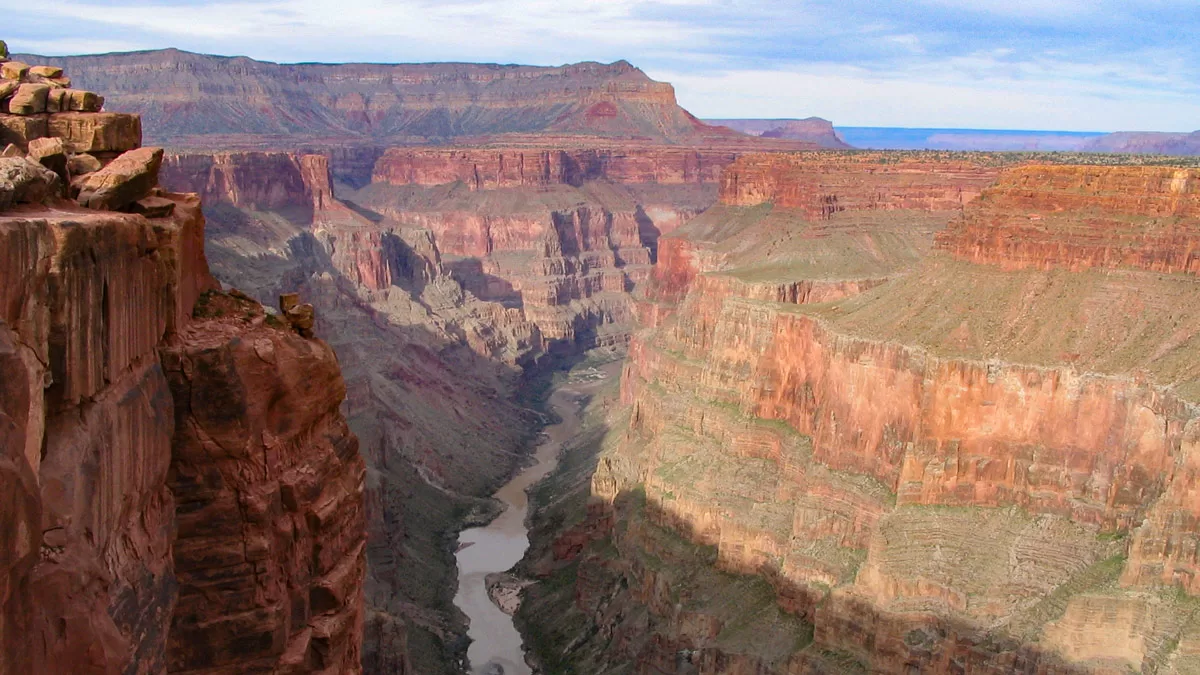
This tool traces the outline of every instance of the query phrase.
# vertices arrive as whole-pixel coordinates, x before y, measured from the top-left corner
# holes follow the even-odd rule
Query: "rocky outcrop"
[[[772,176],[758,160],[753,175],[736,162],[724,184],[733,200],[778,199],[774,205],[722,207],[666,238],[640,314],[651,321],[632,343],[610,437],[592,478],[590,513],[564,531],[572,559],[541,567],[543,575],[574,590],[573,598],[557,600],[569,629],[538,624],[590,669],[629,667],[635,672],[1007,672],[1078,673],[1130,668],[1151,672],[1185,672],[1195,662],[1195,533],[1193,455],[1200,373],[1195,366],[1200,320],[1191,310],[1200,292],[1191,277],[1130,260],[1154,260],[1155,238],[1125,237],[1126,230],[1161,234],[1187,230],[1189,183],[1178,171],[1146,168],[1020,167],[1008,170],[954,219],[938,241],[954,255],[924,246],[917,258],[896,257],[891,271],[869,281],[881,246],[897,247],[893,237],[856,249],[815,229],[853,226],[858,240],[875,228],[925,227],[916,209],[880,210],[878,200],[844,199],[855,207],[830,213],[812,209],[806,174],[790,162]],[[1009,223],[1027,223],[1031,214],[1045,214],[1054,245],[1043,248]],[[927,188],[912,202],[896,196],[893,203],[943,208],[946,190]],[[604,528],[601,505],[613,523],[608,538],[577,546],[578,532]],[[833,183],[872,185],[878,172],[867,162],[867,177],[835,173]],[[727,606],[719,598],[733,591],[756,601]],[[746,595],[757,582],[771,600],[763,605]],[[947,184],[953,186],[971,171],[956,166]],[[1088,270],[1120,259],[1119,272]],[[1097,258],[1094,250],[1141,252]]]
[[[327,344],[302,337],[265,314],[256,302],[212,293],[200,300],[196,321],[163,351],[163,363],[174,401],[176,426],[169,483],[178,511],[174,558],[180,594],[170,628],[168,659],[170,672],[224,672],[339,673],[360,672],[364,609],[361,596],[365,565],[364,465],[356,440],[338,409],[346,395],[336,357]]]
[[[68,207],[26,207],[0,215],[5,261],[0,267],[5,295],[0,337],[4,346],[3,407],[7,496],[13,508],[5,509],[5,531],[12,533],[4,552],[3,672],[164,672],[169,627],[177,596],[171,548],[176,507],[167,483],[174,429],[170,389],[157,355],[159,345],[187,325],[191,305],[211,281],[202,260],[203,221],[196,201],[178,197],[180,207],[172,219],[152,222],[140,216],[90,212]]]
[[[891,155],[879,153],[864,153],[848,156],[809,156],[785,154],[744,155],[721,176],[720,203],[735,206],[749,206],[768,202],[780,207],[802,209],[809,218],[827,218],[844,210],[960,210],[994,180],[997,170],[977,162],[918,155]]]
[[[1090,167],[1033,165],[1006,170],[995,185],[985,190],[977,207],[939,236],[938,245],[960,259],[1002,266],[1006,269],[1120,267],[1166,272],[1200,273],[1200,170],[1163,167]]]
[[[196,196],[165,192],[154,185],[161,149],[131,150],[141,143],[136,116],[60,113],[50,115],[50,141],[29,137],[30,156],[3,159],[40,169],[55,187],[36,196],[15,189],[0,205],[0,476],[5,495],[0,546],[0,673],[357,672],[360,668],[364,539],[361,460],[338,408],[344,391],[330,347],[271,322],[257,304],[218,293],[204,254],[204,219]],[[89,168],[80,150],[95,148],[130,150],[81,176],[82,203],[109,209],[137,209],[139,213],[100,211],[66,200],[55,172]],[[21,77],[62,79],[56,68],[20,67]],[[195,316],[198,300],[201,307],[225,307],[220,316]],[[55,120],[66,115],[65,133],[55,135]]]

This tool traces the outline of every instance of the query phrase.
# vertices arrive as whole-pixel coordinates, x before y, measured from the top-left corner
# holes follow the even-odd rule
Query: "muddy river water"
[[[526,490],[554,470],[562,445],[578,434],[581,424],[581,399],[600,386],[600,378],[590,381],[569,383],[559,387],[550,395],[549,403],[562,422],[547,427],[535,454],[535,463],[521,472],[493,496],[505,505],[505,511],[487,526],[464,530],[459,537],[459,549],[456,554],[459,584],[454,602],[470,619],[468,634],[471,641],[467,655],[475,675],[529,675],[531,670],[524,660],[521,637],[511,618],[491,601],[484,581],[489,574],[507,571],[522,558],[529,544],[526,520],[528,505]],[[596,378],[619,377],[620,363],[613,363],[596,372]]]

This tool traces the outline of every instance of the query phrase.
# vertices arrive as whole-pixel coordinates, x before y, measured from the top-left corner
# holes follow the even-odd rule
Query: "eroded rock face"
[[[0,157],[0,211],[7,209],[16,204],[35,204],[40,203],[56,195],[62,188],[62,181],[55,173],[35,161],[20,157]]]
[[[429,186],[461,182],[474,190],[559,184],[580,185],[589,180],[607,179],[614,182],[671,184],[716,182],[723,167],[732,162],[736,155],[733,151],[680,149],[661,147],[634,148],[629,149],[540,150],[536,149],[424,149],[390,148],[375,162],[373,182]]]
[[[659,266],[639,310],[650,326],[634,339],[622,381],[623,408],[609,419],[616,431],[592,478],[593,509],[550,550],[568,559],[541,568],[556,578],[571,569],[576,594],[563,615],[578,632],[547,626],[589,668],[629,667],[635,672],[747,672],[998,672],[1087,673],[1126,668],[1182,672],[1195,665],[1195,574],[1194,452],[1197,411],[1200,289],[1190,275],[1163,275],[1153,263],[1188,245],[1154,247],[1157,240],[1092,228],[1108,217],[1140,232],[1186,232],[1190,182],[1158,179],[1158,168],[1023,167],[1010,170],[951,220],[938,243],[966,262],[924,243],[919,257],[898,256],[881,268],[878,245],[850,248],[848,241],[903,242],[902,231],[929,225],[915,210],[878,209],[875,201],[832,214],[812,209],[807,190],[780,181],[764,192],[728,177],[726,195],[780,194],[793,208],[732,206],[703,216],[662,242]],[[1046,213],[1045,249],[1012,228],[1031,214]],[[615,516],[610,537],[601,544],[566,546]],[[1118,274],[1087,269],[1110,260],[1127,267]],[[725,588],[745,599],[740,606],[721,603]],[[1136,185],[1121,202],[1114,185]],[[708,577],[711,566],[742,577]],[[940,209],[943,191],[932,201],[908,202]],[[986,225],[993,236],[969,239]],[[853,227],[849,240],[833,233]]]
[[[1166,272],[1200,273],[1200,170],[1163,167],[1105,167],[1027,166],[1006,170],[995,185],[986,190],[978,206],[939,237],[939,245],[961,259],[1002,266],[1006,269],[1124,267]]]
[[[722,175],[720,198],[722,205],[741,206],[771,203],[778,207],[800,209],[811,219],[826,218],[843,211],[876,210],[960,210],[994,180],[998,170],[975,162],[959,160],[939,161],[871,153],[864,153],[847,158],[839,156],[823,158],[819,155],[760,154],[743,156]]]
[[[189,320],[191,304],[211,281],[202,259],[203,222],[197,201],[182,199],[175,218],[153,225],[137,216],[28,207],[0,216],[4,313],[0,320],[3,347],[5,442],[12,509],[5,509],[5,531],[17,535],[7,543],[1,672],[164,673],[167,632],[176,597],[171,547],[176,509],[167,482],[175,426],[169,411],[171,395],[155,350]]]
[[[300,337],[283,326],[271,327],[256,303],[213,295],[200,302],[199,319],[162,353],[175,404],[177,432],[172,456],[170,486],[178,505],[178,535],[173,548],[180,597],[171,627],[168,660],[171,672],[223,672],[352,673],[361,671],[361,639],[364,618],[361,591],[365,568],[364,466],[356,440],[338,409],[346,394],[336,358],[327,344]]]
[[[365,538],[362,459],[338,407],[346,391],[330,347],[269,323],[258,303],[217,293],[204,251],[204,220],[197,196],[163,192],[156,181],[162,150],[147,148],[99,158],[75,153],[84,147],[107,153],[140,145],[137,117],[60,113],[22,137],[32,157],[63,173],[91,168],[79,183],[87,209],[62,197],[60,178],[12,144],[0,162],[0,481],[4,499],[0,527],[0,673],[159,674],[169,672],[355,672],[360,668]],[[21,69],[20,76],[44,79],[62,89],[69,84],[56,68]],[[203,308],[237,309],[219,316],[193,315],[199,299]],[[136,209],[139,213],[104,212],[99,209]]]

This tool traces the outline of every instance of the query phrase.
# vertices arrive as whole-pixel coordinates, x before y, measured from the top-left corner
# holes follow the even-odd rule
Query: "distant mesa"
[[[803,119],[714,119],[704,120],[709,124],[726,127],[738,132],[758,137],[806,141],[816,143],[819,147],[829,149],[850,149],[851,147],[834,128],[832,122],[819,117],[811,117]]]
[[[650,79],[645,73],[624,60],[608,64],[587,62],[555,67],[454,63],[408,64],[279,64],[242,57],[211,56],[171,49],[163,50],[62,57],[27,57],[34,61],[68,69],[79,86],[107,92],[110,109],[140,114],[153,142],[175,146],[233,146],[242,141],[295,147],[296,142],[348,141],[397,144],[445,142],[460,138],[514,134],[598,138],[649,143],[690,144],[745,141],[745,137],[730,130],[704,124],[678,105],[672,85]]]
[[[1185,156],[1200,155],[1200,130],[1190,133],[1128,132],[1117,132],[1097,138],[1089,142],[1085,148],[1087,151],[1118,153],[1180,155]]]

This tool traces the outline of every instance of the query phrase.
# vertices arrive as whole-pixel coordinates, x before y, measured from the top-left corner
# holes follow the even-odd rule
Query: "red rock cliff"
[[[999,265],[1008,269],[1049,268],[1129,267],[1156,271],[1200,273],[1200,170],[1163,167],[1113,167],[1027,166],[1006,170],[995,185],[986,189],[976,206],[939,237],[938,246],[965,260]]]
[[[994,180],[997,170],[964,160],[935,161],[896,155],[867,153],[848,156],[762,154],[742,156],[722,174],[720,196],[721,204],[744,206],[770,202],[780,207],[803,209],[811,218],[828,217],[841,211],[914,209],[923,210],[960,210]]]
[[[712,151],[663,147],[623,149],[552,150],[524,149],[424,149],[391,148],[376,162],[373,181],[402,185],[436,185],[461,181],[476,190],[497,188],[559,184],[579,185],[588,180],[608,180],[621,183],[651,183],[672,184],[716,182],[722,169],[737,156],[731,151]]]
[[[751,240],[764,259],[748,269],[739,245],[758,225],[742,226],[740,206],[699,220],[663,241],[660,273],[648,302],[654,322],[634,339],[621,384],[625,413],[613,417],[621,439],[600,459],[591,490],[629,525],[611,530],[619,556],[598,550],[578,564],[576,608],[605,635],[636,672],[651,673],[682,657],[700,672],[994,672],[1091,673],[1127,667],[1181,671],[1194,666],[1200,634],[1188,620],[1195,601],[1195,433],[1200,377],[1199,289],[1190,275],[1163,275],[1156,266],[1129,264],[1120,273],[1088,271],[1111,229],[1087,227],[1110,217],[1137,231],[1162,232],[1161,223],[1187,223],[1189,183],[1175,171],[1144,168],[1024,167],[1007,171],[941,238],[954,243],[975,223],[1004,225],[1034,212],[1077,227],[1047,228],[1056,238],[1052,249],[1023,249],[1020,233],[997,233],[985,257],[931,251],[887,279],[833,298],[774,292],[791,284],[829,283],[822,250],[837,248],[840,283],[865,281],[873,248],[843,249],[844,241],[806,235],[816,222],[853,223],[859,239],[877,222],[852,213],[811,211],[807,197],[791,201],[806,220],[773,219],[774,238]],[[729,578],[696,584],[697,558],[725,571],[762,578],[783,608],[805,626],[772,619],[753,642],[738,633],[750,618],[712,600]],[[1004,265],[1009,252],[1053,251],[1052,264]],[[1173,259],[1144,253],[1147,240],[1135,238],[1110,249],[1143,251],[1135,259]],[[632,624],[629,600],[650,611],[650,629]],[[771,189],[776,196],[807,194],[810,188],[780,182]],[[870,185],[874,174],[837,180]]]
[[[169,193],[156,187],[161,149],[141,148],[137,117],[99,112],[94,94],[80,95],[94,109],[51,113],[45,129],[23,125],[28,106],[0,116],[0,126],[21,130],[28,155],[8,149],[0,169],[0,464],[5,504],[0,520],[0,673],[356,672],[360,669],[363,559],[362,462],[338,409],[344,391],[336,360],[326,344],[298,336],[286,323],[270,327],[261,306],[217,293],[204,252],[204,221],[197,196]],[[231,310],[218,316],[195,317],[197,301]],[[18,69],[67,86],[54,69]],[[51,85],[32,83],[43,95]]]

